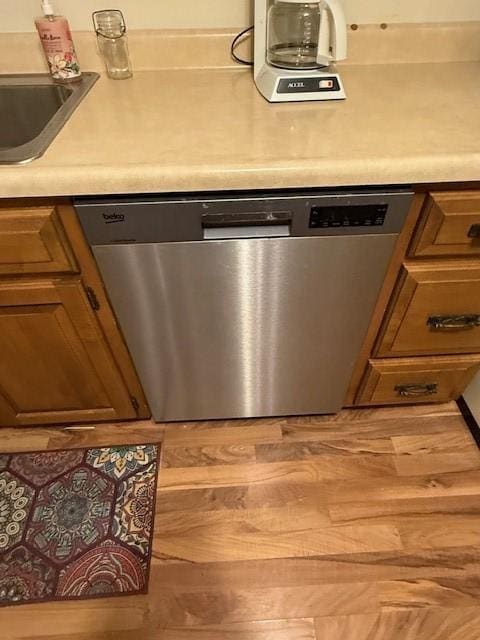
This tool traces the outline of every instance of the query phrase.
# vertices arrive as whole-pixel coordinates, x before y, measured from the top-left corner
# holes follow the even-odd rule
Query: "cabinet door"
[[[375,355],[384,357],[473,353],[480,352],[480,264],[476,261],[468,262],[444,260],[440,262],[429,262],[407,263],[404,268],[399,289],[386,319],[381,339]]]
[[[0,274],[4,275],[64,272],[74,272],[78,271],[59,219],[57,209],[52,207],[22,208],[2,207],[0,211]]]
[[[128,391],[114,361],[80,282],[75,279],[14,282],[10,281],[0,283],[0,425],[20,425],[124,419],[136,417]]]

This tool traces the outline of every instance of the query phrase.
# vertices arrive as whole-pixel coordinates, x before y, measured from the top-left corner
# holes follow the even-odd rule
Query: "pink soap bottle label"
[[[36,20],[36,25],[49,66],[52,77],[58,81],[67,82],[81,78],[81,74],[68,21],[64,17],[55,16],[53,20],[46,18],[40,18]]]

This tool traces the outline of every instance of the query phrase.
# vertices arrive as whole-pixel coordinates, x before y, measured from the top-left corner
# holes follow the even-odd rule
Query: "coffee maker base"
[[[262,95],[270,102],[320,101],[337,100],[345,99],[346,95],[340,75],[327,69],[320,71],[303,72],[295,71],[290,72],[282,69],[277,69],[265,63],[258,72],[255,72],[255,84]]]

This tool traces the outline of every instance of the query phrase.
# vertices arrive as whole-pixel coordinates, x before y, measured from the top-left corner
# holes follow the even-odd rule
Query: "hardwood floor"
[[[437,406],[347,410],[334,417],[301,418],[160,425],[138,423],[63,430],[50,428],[0,430],[0,452],[164,441],[156,511],[154,550],[149,595],[34,605],[0,609],[1,640],[480,640],[480,454],[455,404]]]

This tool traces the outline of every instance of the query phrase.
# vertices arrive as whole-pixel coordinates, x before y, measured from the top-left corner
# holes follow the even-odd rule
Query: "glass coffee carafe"
[[[267,44],[267,62],[276,67],[295,70],[306,69],[317,69],[326,66],[319,62],[318,55],[321,22],[325,17],[324,11],[327,5],[323,0],[315,2],[306,2],[295,0],[275,0],[268,11]]]

